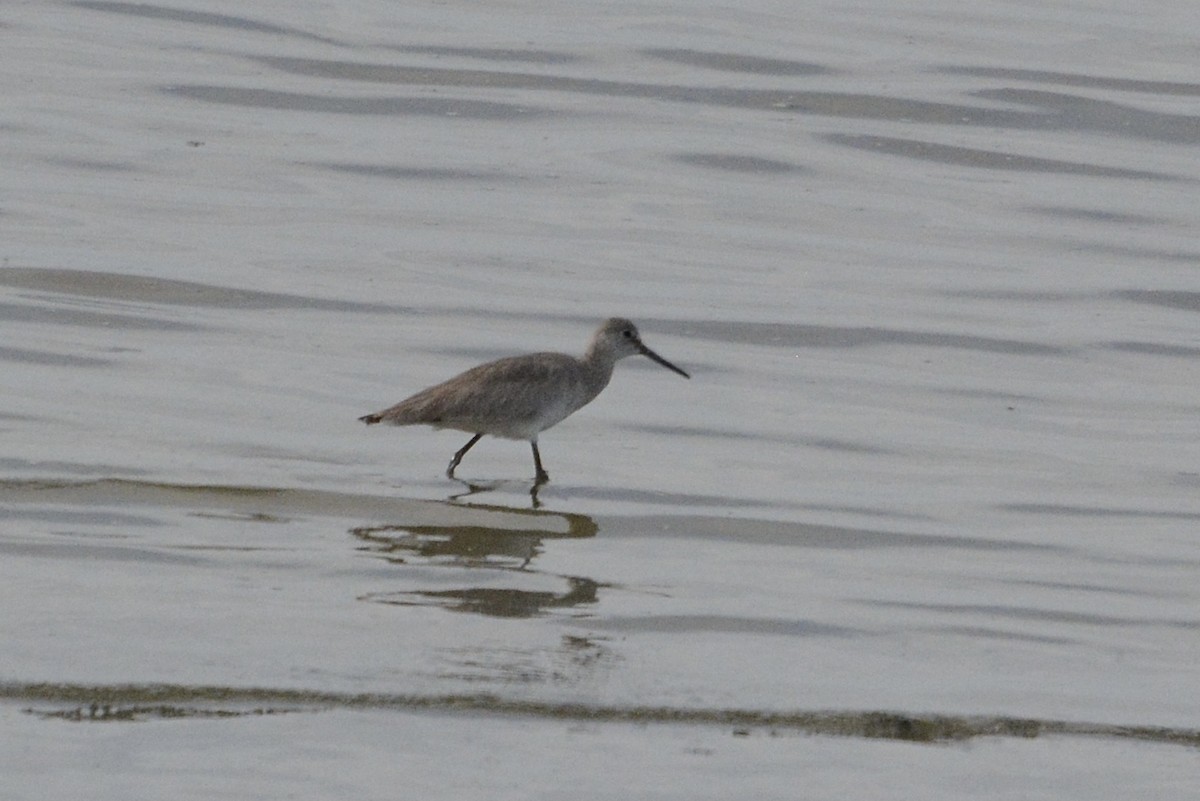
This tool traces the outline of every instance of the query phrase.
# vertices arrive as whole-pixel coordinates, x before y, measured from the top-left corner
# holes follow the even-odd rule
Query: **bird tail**
[[[374,413],[376,414],[369,414],[358,418],[358,420],[368,425],[376,424],[382,421],[382,414]]]

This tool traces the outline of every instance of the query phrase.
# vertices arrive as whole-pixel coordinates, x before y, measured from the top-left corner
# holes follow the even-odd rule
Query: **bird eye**
[[[622,337],[626,339],[632,339],[634,336],[634,332],[630,329],[624,329],[621,333]]]

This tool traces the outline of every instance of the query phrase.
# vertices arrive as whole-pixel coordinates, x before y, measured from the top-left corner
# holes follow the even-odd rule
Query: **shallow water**
[[[1200,642],[1197,433],[1196,115],[1191,6],[1162,4],[1153,15],[1120,7],[919,5],[901,17],[882,4],[797,13],[791,6],[521,6],[260,3],[253,8],[193,0],[172,4],[81,2],[8,8],[3,188],[0,509],[2,727],[16,748],[0,750],[6,798],[65,797],[392,797],[399,781],[422,797],[730,797],[792,798],[801,779],[814,797],[1181,797],[1197,776]],[[650,346],[694,375],[688,382],[645,360],[626,360],[598,401],[541,437],[550,482],[532,497],[527,444],[483,439],[449,482],[441,473],[466,434],[361,427],[354,419],[484,359],[543,348],[579,352],[601,318],[633,317]]]

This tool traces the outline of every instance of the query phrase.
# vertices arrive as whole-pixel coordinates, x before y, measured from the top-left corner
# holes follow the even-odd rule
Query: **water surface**
[[[393,798],[398,784],[423,797],[794,797],[800,781],[813,797],[1183,797],[1195,785],[1200,693],[1197,311],[1195,201],[1199,138],[1189,9],[976,8],[931,1],[900,16],[880,4],[806,12],[780,6],[397,6],[372,0],[310,5],[72,2],[9,9],[3,188],[0,507],[1,687],[5,797],[205,797]],[[649,345],[694,375],[689,383],[644,360],[626,360],[597,402],[541,437],[550,483],[532,495],[527,445],[484,439],[450,482],[441,473],[465,434],[361,427],[356,418],[485,359],[545,348],[579,353],[596,325],[611,314],[636,319]]]

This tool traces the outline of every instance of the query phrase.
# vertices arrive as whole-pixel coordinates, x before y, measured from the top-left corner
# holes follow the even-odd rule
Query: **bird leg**
[[[468,443],[455,453],[449,465],[446,473],[447,477],[453,479],[455,470],[468,450],[469,450],[485,435],[482,433],[476,433]]]
[[[544,469],[541,460],[537,442],[534,439],[531,444],[536,471],[536,486],[544,483],[549,480],[549,476]]]

